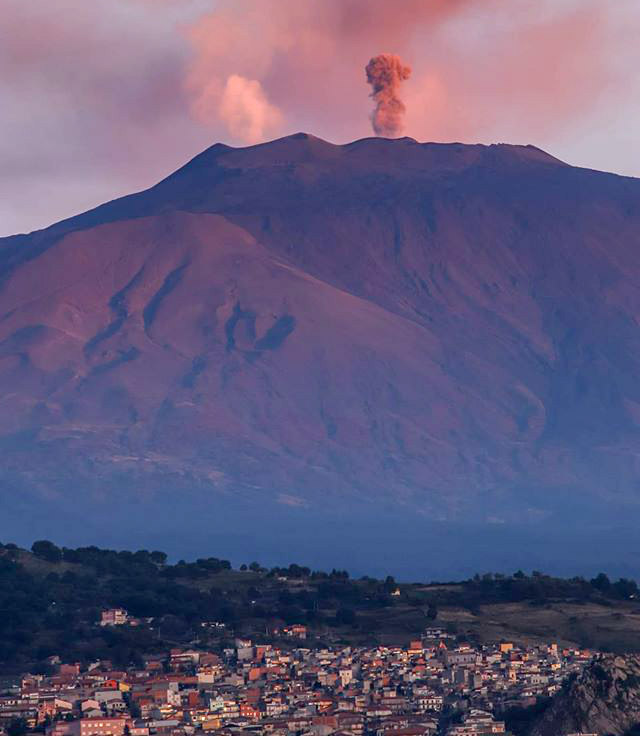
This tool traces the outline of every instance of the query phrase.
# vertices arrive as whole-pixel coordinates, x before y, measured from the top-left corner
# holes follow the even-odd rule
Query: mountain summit
[[[392,525],[457,524],[496,530],[523,525],[534,534],[557,527],[564,543],[567,519],[584,529],[613,530],[638,510],[638,452],[640,448],[640,181],[572,167],[531,146],[422,144],[412,139],[364,139],[341,147],[303,133],[241,150],[216,144],[151,189],[112,202],[38,232],[0,239],[0,440],[2,493],[12,528],[23,534],[54,517],[74,540],[94,515],[118,513],[123,536],[167,527],[158,509],[172,508],[171,533],[182,536],[199,525],[208,509],[219,529],[259,508],[250,538],[267,538],[284,514],[312,536],[322,515],[331,512],[361,526],[364,555],[378,554],[364,521],[392,519]],[[467,539],[460,554],[474,555]]]

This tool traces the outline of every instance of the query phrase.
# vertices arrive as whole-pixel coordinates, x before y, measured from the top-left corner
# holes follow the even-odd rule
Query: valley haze
[[[455,578],[486,570],[540,569],[559,574],[640,574],[635,548],[640,436],[640,180],[569,166],[533,146],[422,144],[410,138],[369,138],[338,146],[303,133],[243,149],[216,144],[149,190],[119,199],[31,234],[0,239],[0,492],[3,506],[0,538],[25,544],[41,536],[59,543],[161,548],[184,558],[214,552],[238,562],[290,563],[412,578]]]

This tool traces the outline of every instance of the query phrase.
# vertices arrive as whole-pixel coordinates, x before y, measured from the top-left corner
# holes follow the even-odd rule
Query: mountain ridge
[[[131,194],[119,197],[80,213],[73,215],[44,228],[29,232],[22,232],[7,236],[0,237],[0,246],[15,239],[20,239],[54,230],[64,230],[64,225],[82,221],[86,217],[124,200],[129,200],[156,189],[174,178],[182,172],[195,166],[201,161],[209,161],[212,155],[218,156],[240,151],[244,152],[265,148],[271,148],[275,145],[292,141],[308,141],[333,149],[347,150],[364,145],[376,145],[380,140],[397,144],[407,143],[436,150],[455,149],[472,149],[489,153],[493,151],[504,150],[528,154],[533,153],[534,159],[565,166],[569,165],[545,151],[531,144],[520,145],[503,143],[483,144],[473,144],[429,142],[421,142],[409,137],[394,139],[383,139],[376,137],[367,137],[344,144],[334,144],[308,133],[300,132],[277,139],[244,147],[235,147],[219,142],[214,144],[194,156],[185,164],[150,187]],[[619,176],[614,174],[606,175]]]

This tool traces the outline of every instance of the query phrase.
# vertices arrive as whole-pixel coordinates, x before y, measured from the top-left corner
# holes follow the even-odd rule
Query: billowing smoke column
[[[371,117],[373,128],[377,136],[394,137],[402,132],[403,117],[406,110],[405,106],[399,96],[399,90],[401,83],[409,78],[411,73],[411,68],[403,64],[402,60],[395,54],[382,54],[372,58],[366,66],[367,81],[372,87],[372,96],[376,105]]]

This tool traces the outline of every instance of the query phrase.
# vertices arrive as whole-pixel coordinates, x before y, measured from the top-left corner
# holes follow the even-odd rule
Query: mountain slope
[[[307,509],[307,522],[328,508],[379,517],[388,511],[458,522],[549,524],[570,514],[582,523],[614,525],[637,507],[640,340],[640,182],[570,167],[532,147],[419,144],[410,139],[368,139],[340,147],[300,134],[244,150],[215,145],[151,190],[116,201],[33,234],[0,240],[0,370],[4,493],[18,517],[36,506],[95,508],[132,499],[151,508],[163,495],[201,504],[261,504],[268,509]]]

